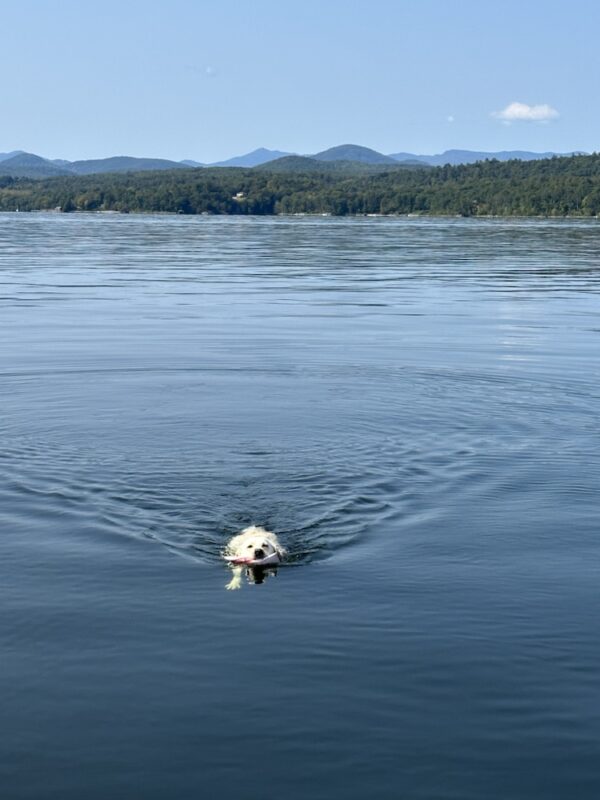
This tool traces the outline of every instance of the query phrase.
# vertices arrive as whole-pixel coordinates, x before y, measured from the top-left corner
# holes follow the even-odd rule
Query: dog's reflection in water
[[[249,583],[262,584],[268,576],[277,574],[276,567],[285,556],[285,551],[279,542],[275,534],[257,526],[252,526],[245,529],[228,543],[224,553],[225,559],[229,561],[233,573],[232,578],[225,588],[235,590],[241,588],[242,577],[245,573]]]
[[[233,590],[241,588],[243,574],[249,583],[257,585],[264,583],[268,577],[277,575],[277,567],[265,567],[257,566],[244,568],[237,566],[233,566],[233,575],[231,581],[227,584],[226,589]]]

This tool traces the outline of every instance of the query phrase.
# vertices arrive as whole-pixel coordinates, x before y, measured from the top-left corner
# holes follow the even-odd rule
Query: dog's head
[[[269,533],[263,530],[257,530],[253,532],[246,534],[243,541],[240,554],[242,556],[247,556],[254,559],[263,559],[276,554],[281,557],[281,552],[273,538]]]

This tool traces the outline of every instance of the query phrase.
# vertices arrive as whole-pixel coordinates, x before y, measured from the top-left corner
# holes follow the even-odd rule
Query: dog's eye
[[[247,544],[247,549],[249,549],[253,547],[252,543],[251,545],[250,543],[248,546]]]

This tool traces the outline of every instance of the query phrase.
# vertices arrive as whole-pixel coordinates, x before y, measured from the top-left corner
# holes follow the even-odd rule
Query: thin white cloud
[[[500,111],[492,112],[491,116],[503,122],[508,123],[519,121],[547,122],[558,117],[560,113],[548,104],[530,105],[518,102],[512,102]]]
[[[455,117],[453,115],[449,115],[447,118],[447,122],[452,123],[455,121]]]

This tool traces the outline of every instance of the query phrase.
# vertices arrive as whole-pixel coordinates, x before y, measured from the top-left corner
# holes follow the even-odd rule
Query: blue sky
[[[452,148],[484,150],[516,149],[566,151],[600,149],[597,49],[600,9],[598,2],[515,1],[405,0],[275,2],[271,0],[174,0],[170,2],[39,0],[0,3],[1,46],[0,51],[0,151],[23,149],[53,158],[93,158],[119,154],[214,161],[262,146],[307,154],[349,141],[387,152],[433,153]]]

